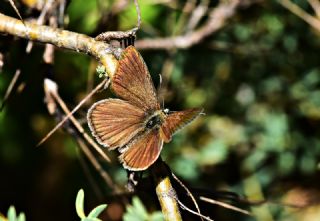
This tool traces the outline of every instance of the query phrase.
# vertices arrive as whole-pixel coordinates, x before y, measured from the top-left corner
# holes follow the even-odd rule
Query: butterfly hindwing
[[[132,46],[128,46],[124,51],[121,58],[120,58],[118,67],[116,72],[113,77],[111,85],[114,92],[120,97],[136,106],[141,108],[146,111],[151,111],[160,109],[160,105],[157,98],[156,91],[154,86],[149,72],[145,63],[143,59],[137,50]]]
[[[108,147],[110,149],[114,149],[125,145],[135,136],[144,129],[144,111],[137,107],[125,101],[118,99],[106,99],[95,103],[90,109],[87,116],[89,126],[93,134],[101,145]]]
[[[194,108],[193,109],[189,109],[181,111],[177,111],[169,113],[165,119],[165,120],[161,127],[161,137],[166,143],[170,141],[173,134],[177,132],[177,131],[185,126],[198,116],[202,111],[202,109]]]
[[[123,152],[119,157],[120,161],[122,162],[124,167],[132,171],[138,171],[147,169],[151,165],[156,161],[160,154],[163,145],[163,141],[160,137],[159,129],[155,127],[155,129],[147,131],[135,140],[133,140],[131,144],[130,142]]]

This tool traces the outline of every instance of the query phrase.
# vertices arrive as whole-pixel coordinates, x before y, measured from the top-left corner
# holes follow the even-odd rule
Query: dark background
[[[166,107],[172,110],[179,110],[191,107],[203,107],[206,113],[176,135],[171,143],[164,145],[162,157],[178,177],[196,193],[203,191],[210,196],[218,191],[232,191],[252,201],[266,200],[267,203],[251,207],[239,203],[235,204],[250,210],[255,219],[214,205],[201,203],[201,208],[215,220],[316,220],[320,217],[319,196],[320,140],[319,136],[320,110],[320,65],[319,61],[320,35],[317,31],[275,1],[257,1],[245,7],[240,7],[232,18],[226,21],[224,27],[193,47],[181,50],[140,50],[157,85],[161,73],[165,82],[162,89]],[[0,212],[5,215],[10,205],[14,205],[18,212],[24,211],[28,220],[77,220],[74,205],[77,192],[81,188],[85,190],[87,212],[99,204],[107,202],[109,206],[108,213],[119,217],[123,216],[124,208],[115,203],[119,198],[113,197],[110,189],[81,153],[73,137],[61,130],[57,131],[43,146],[35,147],[39,140],[56,124],[56,120],[48,114],[44,100],[43,84],[44,70],[42,59],[43,45],[36,43],[30,55],[24,53],[27,41],[7,35],[0,35],[0,51],[4,56],[4,66],[0,74],[0,93],[3,97],[16,68],[21,68],[22,73],[13,92],[0,115]],[[112,11],[116,1],[70,1],[66,13],[68,23],[66,29],[94,36],[103,30],[126,30],[135,26],[136,16],[134,5],[130,3],[117,11]],[[60,95],[71,109],[91,90],[92,78],[96,85],[100,80],[95,73],[96,61],[88,56],[65,50],[57,49],[53,68],[54,78],[59,86]],[[139,0],[142,13],[142,27],[138,34],[138,39],[177,35],[182,34],[189,14],[182,13],[183,1],[153,3]],[[117,161],[115,152],[108,153],[113,159],[112,164],[99,160],[114,181],[123,187],[126,183],[126,173]],[[108,90],[97,95],[77,112],[76,116],[86,129],[86,110],[98,99],[112,96]],[[149,212],[157,210],[157,199],[151,194],[152,186],[150,192],[140,194]],[[23,17],[34,16],[38,14],[20,2],[16,3]],[[15,17],[13,10],[7,2],[0,2],[0,12]],[[313,16],[313,11],[307,1],[293,1]],[[295,209],[284,205],[293,204],[307,207]],[[213,8],[219,3],[212,1],[208,7]],[[204,23],[209,17],[205,16],[200,23]],[[84,171],[82,162],[89,168]],[[87,174],[96,184],[92,184]]]

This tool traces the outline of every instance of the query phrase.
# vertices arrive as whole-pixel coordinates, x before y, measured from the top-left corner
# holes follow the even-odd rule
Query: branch
[[[44,143],[50,136],[66,122],[81,106],[94,94],[98,91],[102,89],[104,86],[109,85],[110,79],[111,78],[106,78],[96,86],[90,93],[86,95],[86,97],[81,100],[76,107],[74,107],[72,111],[65,116],[47,135],[37,144],[37,148],[38,147]]]
[[[320,31],[320,20],[313,16],[312,16],[306,12],[301,8],[297,5],[293,3],[289,0],[278,0],[278,1],[280,4],[291,12],[299,17],[306,22],[311,26],[317,30]]]
[[[226,21],[234,15],[237,8],[241,3],[241,0],[232,0],[230,1],[224,1],[216,8],[211,11],[209,15],[208,21],[201,27],[197,30],[193,32],[180,36],[163,38],[153,39],[147,39],[136,41],[136,47],[140,49],[161,49],[184,48],[188,48],[195,44],[199,43],[205,38],[220,29],[225,25]]]
[[[95,39],[85,35],[76,33],[69,31],[63,30],[41,25],[33,24],[29,22],[25,22],[23,23],[19,20],[5,15],[0,13],[0,32],[9,34],[27,39],[44,43],[49,43],[54,45],[60,48],[69,49],[75,51],[80,52],[94,56],[98,60],[106,67],[107,73],[111,78],[115,72],[118,63],[116,59],[112,54],[113,51],[107,43],[95,40]]]
[[[162,211],[163,216],[164,214],[164,219],[167,221],[182,221],[181,215],[179,211],[179,207],[178,205],[176,192],[172,186],[170,179],[170,175],[171,173],[161,159],[160,157],[155,163],[155,164],[151,166],[151,170],[153,177],[154,180],[156,184],[156,192]]]
[[[308,0],[309,3],[315,12],[319,20],[320,16],[320,4],[319,0]]]

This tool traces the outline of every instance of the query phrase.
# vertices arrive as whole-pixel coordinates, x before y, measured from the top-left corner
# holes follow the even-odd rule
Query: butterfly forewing
[[[147,168],[156,161],[160,154],[162,148],[163,142],[160,136],[159,129],[152,129],[154,130],[149,130],[145,133],[139,137],[127,146],[123,152],[119,157],[120,161],[122,162],[124,167],[130,170],[134,171],[138,171],[143,170]]]
[[[154,86],[149,72],[146,65],[143,60],[141,56],[133,46],[129,46],[129,47],[125,49],[119,61],[118,69],[113,77],[112,82],[112,88],[115,93],[120,97],[136,106],[141,108],[146,111],[150,111],[159,109],[160,107]]]
[[[173,112],[169,113],[161,127],[161,137],[165,142],[169,142],[171,139],[172,135],[180,129],[185,126],[198,116],[202,111],[202,109],[194,108],[192,109],[188,109],[186,110]]]
[[[93,105],[88,112],[88,116],[87,117],[89,126],[93,134],[101,145],[108,147],[112,149],[126,145],[130,140],[140,132],[144,130],[144,126],[143,123],[145,114],[143,110],[125,101],[118,99],[106,99],[98,102]]]

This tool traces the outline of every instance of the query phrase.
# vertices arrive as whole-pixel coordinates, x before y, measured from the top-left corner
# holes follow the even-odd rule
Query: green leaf
[[[101,205],[100,205],[95,208],[89,213],[88,218],[97,218],[101,213],[107,206],[107,204],[103,204]]]
[[[162,213],[163,212],[157,211],[153,213],[152,213],[149,220],[152,221],[163,221],[164,219],[164,217]]]
[[[123,220],[126,221],[141,221],[148,220],[149,213],[148,215],[147,211],[142,203],[138,197],[134,197],[132,200],[132,205],[127,206],[126,211],[126,212],[123,217]]]
[[[20,213],[17,219],[17,221],[25,221],[26,219],[25,215],[22,211],[22,213]]]
[[[101,219],[95,218],[85,218],[87,217],[83,218],[82,217],[81,221],[103,221]]]
[[[145,217],[149,216],[148,215],[147,211],[141,201],[138,197],[134,197],[133,200],[133,208],[135,209],[136,213],[140,215],[140,216],[145,218]]]
[[[15,206],[10,206],[9,210],[8,208],[7,218],[8,216],[8,221],[16,221],[16,211],[14,207]]]
[[[84,211],[84,193],[83,189],[80,189],[77,195],[76,200],[76,211],[79,217],[82,219],[86,217]]]

